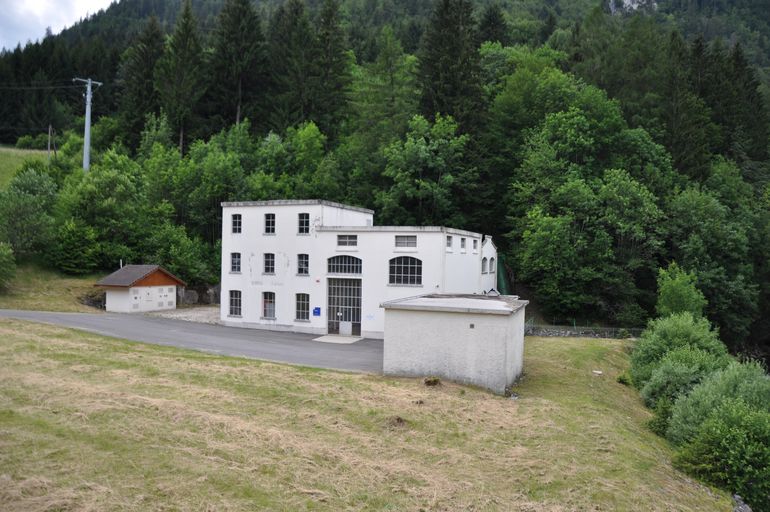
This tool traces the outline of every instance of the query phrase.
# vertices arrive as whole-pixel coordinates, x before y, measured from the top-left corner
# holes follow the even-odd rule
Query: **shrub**
[[[210,248],[198,238],[188,237],[185,227],[167,223],[156,228],[148,243],[148,253],[150,257],[148,262],[161,265],[191,285],[208,284],[214,280],[213,273],[207,263],[211,259],[206,255]]]
[[[6,289],[15,275],[16,270],[16,266],[13,251],[10,245],[4,242],[0,242],[0,290]]]
[[[755,512],[770,511],[770,415],[767,411],[754,409],[741,400],[728,400],[716,409],[700,427],[692,441],[685,445],[675,457],[675,466],[706,481],[741,495]]]
[[[658,275],[658,298],[656,309],[659,316],[663,317],[682,312],[690,312],[696,318],[701,317],[706,304],[706,300],[703,294],[695,285],[695,274],[684,271],[673,261],[667,269],[660,269]]]
[[[43,133],[36,135],[25,135],[18,138],[16,144],[16,148],[21,149],[36,149],[40,150],[47,149],[48,141],[48,137],[47,133]]]
[[[718,356],[723,356],[727,354],[727,350],[724,344],[720,341],[716,332],[712,330],[708,321],[703,318],[695,319],[691,313],[685,312],[653,320],[649,324],[632,352],[630,373],[634,384],[641,389],[650,378],[653,371],[668,352],[678,348],[690,346]]]
[[[666,435],[674,444],[681,445],[691,440],[711,413],[725,403],[735,399],[742,399],[748,406],[764,411],[770,412],[770,379],[760,364],[754,361],[745,363],[733,362],[725,368],[709,375],[701,383],[694,387],[688,395],[680,397],[674,404],[668,429]]]
[[[54,267],[66,273],[73,274],[86,274],[92,272],[96,267],[96,259],[98,248],[95,231],[89,226],[74,220],[67,220],[58,230],[55,240],[47,254],[48,259]]]
[[[691,346],[685,346],[670,351],[662,358],[641,390],[641,395],[648,407],[654,408],[659,400],[664,398],[674,402],[677,397],[688,392],[708,375],[715,371],[726,367],[732,359],[725,355],[716,355]]]

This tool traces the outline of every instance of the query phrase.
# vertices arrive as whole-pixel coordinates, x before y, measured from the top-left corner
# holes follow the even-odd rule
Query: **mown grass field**
[[[94,290],[93,284],[102,276],[67,276],[53,271],[47,270],[33,264],[20,264],[17,268],[16,275],[6,290],[0,291],[0,309],[16,309],[73,312],[96,312],[100,310],[81,304],[78,299],[83,295]]]
[[[727,497],[694,481],[671,468],[671,449],[643,426],[649,416],[634,391],[617,383],[614,378],[627,367],[627,342],[589,339],[527,338],[524,380],[517,387],[518,401],[448,383],[430,389],[416,379],[399,379],[310,369],[138,344],[56,327],[0,319],[0,510],[462,510],[547,511],[580,510],[708,511],[731,510]]]
[[[34,150],[24,150],[18,149],[8,146],[4,146],[0,145],[0,190],[5,189],[23,162],[28,159],[35,159],[44,160],[47,154],[46,151]]]

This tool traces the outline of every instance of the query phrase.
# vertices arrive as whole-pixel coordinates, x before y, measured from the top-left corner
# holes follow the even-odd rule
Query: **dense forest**
[[[248,0],[123,0],[61,33],[0,54],[0,141],[24,147],[45,146],[49,124],[55,131],[56,156],[49,165],[28,164],[0,197],[0,237],[9,241],[18,259],[35,257],[69,273],[115,268],[119,261],[163,263],[194,284],[217,280],[221,200],[319,197],[374,208],[378,224],[442,224],[493,234],[518,289],[532,295],[547,320],[641,326],[655,313],[657,271],[673,262],[693,275],[708,304],[706,313],[732,351],[765,354],[770,344],[770,171],[766,67],[770,62],[770,5],[747,1],[676,1],[642,2],[544,1],[271,0],[254,4]],[[70,81],[76,75],[105,82],[94,94],[93,167],[88,174],[79,169],[84,88]]]

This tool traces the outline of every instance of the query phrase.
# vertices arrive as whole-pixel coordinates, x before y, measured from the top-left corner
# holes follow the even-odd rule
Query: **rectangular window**
[[[452,249],[453,239],[452,241],[452,236],[447,236],[446,239],[446,248],[448,249]]]
[[[298,218],[298,234],[308,234],[310,229],[309,213],[299,213]]]
[[[271,213],[265,213],[265,227],[264,234],[275,234],[275,214]]]
[[[229,316],[241,316],[241,291],[235,290],[231,290],[229,293]]]
[[[309,294],[300,293],[296,295],[296,320],[309,320]]]
[[[395,235],[395,247],[417,247],[417,239],[416,235]]]
[[[241,253],[233,252],[235,253],[231,253],[231,272],[238,273],[242,272],[241,271]]]
[[[357,246],[357,235],[337,235],[337,246]]]
[[[275,255],[272,253],[264,253],[264,274],[275,274]]]
[[[473,250],[476,251],[478,247],[478,240],[474,239],[473,242]]]
[[[241,233],[242,229],[242,218],[241,214],[233,214],[231,218],[232,233]]]
[[[275,292],[263,292],[263,318],[275,319]]]
[[[309,275],[309,254],[298,254],[297,259],[297,275]]]

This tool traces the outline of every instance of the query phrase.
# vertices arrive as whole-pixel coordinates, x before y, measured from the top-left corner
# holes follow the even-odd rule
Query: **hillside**
[[[671,449],[644,426],[649,416],[634,391],[617,383],[614,378],[628,366],[625,341],[527,338],[524,377],[515,400],[448,383],[430,389],[417,380],[316,370],[139,344],[43,325],[0,320],[0,356],[5,362],[0,378],[0,424],[4,448],[0,452],[0,503],[13,510],[65,509],[142,510],[149,508],[253,510],[381,510],[633,510],[730,511],[728,496],[697,483],[671,468]],[[604,370],[602,377],[591,374],[594,368]]]
[[[46,152],[34,150],[22,150],[5,146],[0,146],[0,191],[6,187],[25,160],[42,160],[46,158]]]

